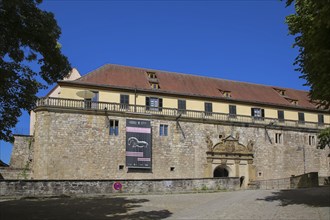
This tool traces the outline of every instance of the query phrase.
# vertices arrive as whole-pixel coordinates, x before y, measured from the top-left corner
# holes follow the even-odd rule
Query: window
[[[118,136],[119,132],[119,121],[117,120],[110,120],[109,123],[110,121],[109,125],[110,123],[109,128],[110,126],[109,133],[110,135],[114,136]]]
[[[159,87],[160,89],[159,84],[155,83],[152,83],[150,84],[152,89],[159,89]]]
[[[236,118],[236,106],[234,105],[229,105],[229,117],[234,118]]]
[[[272,88],[282,96],[283,96],[287,95],[285,94],[285,90],[278,88]]]
[[[128,109],[129,107],[129,95],[122,95],[121,93],[120,98],[120,108],[123,109]]]
[[[92,102],[98,102],[99,100],[99,95],[98,91],[92,91],[94,95],[92,98]]]
[[[97,103],[99,100],[99,95],[98,91],[91,91],[93,94],[94,95],[90,98],[85,98],[84,101],[84,107],[87,108],[92,108],[97,109],[98,107],[98,103]]]
[[[291,104],[296,105],[298,105],[298,100],[293,100],[292,99]]]
[[[224,94],[225,97],[231,97],[231,93],[229,91],[225,91]]]
[[[278,110],[278,121],[280,122],[284,122],[285,118],[284,120],[284,111],[280,110]]]
[[[205,102],[205,115],[210,116],[212,115],[212,110],[213,112],[212,107],[212,103],[209,103]]]
[[[303,124],[305,123],[305,120],[304,113],[299,112],[298,115],[298,123]]]
[[[148,77],[153,79],[158,77],[155,76],[157,75],[156,74],[155,72],[147,72]]]
[[[186,100],[178,100],[178,113],[181,114],[186,114]]]
[[[162,99],[160,98],[150,97],[146,97],[146,110],[158,111],[162,111],[162,105],[163,107]]]
[[[282,134],[280,133],[275,133],[275,143],[278,144],[282,144],[283,143]]]
[[[324,115],[323,114],[319,114],[318,117],[318,124],[320,125],[324,125]]]
[[[160,124],[160,128],[159,133],[160,136],[168,136],[168,125]]]
[[[315,143],[315,136],[311,135],[309,135],[309,145],[315,145],[316,141]]]
[[[289,98],[286,98],[287,101],[294,105],[298,105],[298,100]]]
[[[224,90],[218,89],[221,94],[225,97],[231,97],[231,92],[230,91],[226,91]]]
[[[251,108],[251,116],[255,117],[253,118],[256,119],[263,120],[264,116],[264,109],[258,108]]]
[[[90,99],[85,98],[84,101],[84,108],[86,108],[90,109],[91,107],[91,103],[92,99],[88,98]]]

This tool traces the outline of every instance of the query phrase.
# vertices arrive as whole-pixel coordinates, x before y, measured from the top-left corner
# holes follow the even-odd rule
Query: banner
[[[152,165],[151,155],[152,151],[152,139],[151,126],[150,121],[138,120],[127,119],[126,122],[126,166],[129,168],[136,168],[151,169]]]

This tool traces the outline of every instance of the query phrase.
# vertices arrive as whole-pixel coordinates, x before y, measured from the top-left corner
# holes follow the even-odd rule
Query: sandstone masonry
[[[36,115],[35,133],[33,138],[26,138],[16,137],[13,156],[11,164],[23,169],[28,163],[32,173],[28,178],[37,179],[70,180],[79,179],[158,179],[193,178],[211,178],[216,167],[223,166],[229,171],[229,177],[236,177],[245,176],[244,187],[249,181],[284,178],[310,172],[318,172],[320,176],[329,176],[329,149],[317,149],[316,142],[310,143],[310,136],[317,137],[316,130],[293,130],[272,126],[267,127],[257,126],[251,126],[244,124],[222,124],[218,122],[202,121],[190,121],[186,120],[178,121],[169,118],[144,115],[120,114],[107,114],[96,112],[70,111],[50,110],[37,110]],[[150,120],[152,128],[152,167],[151,171],[129,169],[125,166],[126,152],[126,119],[137,119]],[[210,145],[215,146],[221,143],[225,137],[230,137],[243,146],[249,146],[249,143],[253,143],[253,160],[244,160],[240,158],[231,158],[229,154],[222,154],[227,158],[207,158]],[[109,119],[119,121],[119,136],[114,136],[109,135]],[[168,125],[168,136],[159,136],[159,129],[161,124]],[[282,139],[281,143],[276,143],[276,134],[281,134]]]

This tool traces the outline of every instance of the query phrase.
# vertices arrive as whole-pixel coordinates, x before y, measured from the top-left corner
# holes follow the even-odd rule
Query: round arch
[[[219,165],[221,166],[217,166],[214,170],[213,173],[213,177],[229,177],[230,175],[230,168],[224,165]]]

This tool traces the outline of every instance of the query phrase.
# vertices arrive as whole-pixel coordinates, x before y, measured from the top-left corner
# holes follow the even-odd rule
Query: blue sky
[[[117,1],[105,0],[101,1],[75,0],[66,1],[62,0],[44,0],[40,7],[45,10],[53,12],[62,31],[60,41],[63,53],[68,57],[73,67],[77,68],[81,74],[85,74],[107,63],[126,65],[201,75],[247,82],[308,90],[302,85],[306,82],[299,78],[299,73],[294,71],[293,61],[297,55],[297,49],[292,49],[294,38],[288,35],[288,29],[285,23],[285,16],[294,13],[293,7],[285,8],[285,3],[277,0],[271,0],[183,1]],[[13,132],[28,134],[29,122],[29,113],[24,112]],[[10,143],[0,142],[0,159],[9,164],[12,147]],[[39,92],[39,96],[44,96],[51,88]]]

